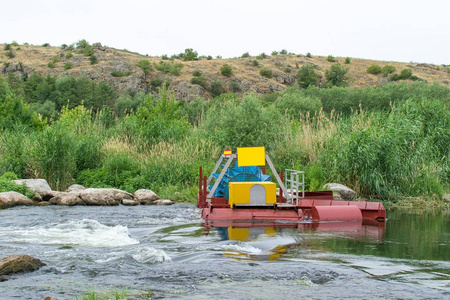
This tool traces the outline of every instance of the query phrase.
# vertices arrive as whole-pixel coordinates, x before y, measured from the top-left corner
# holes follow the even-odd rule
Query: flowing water
[[[0,299],[44,299],[47,295],[63,299],[76,299],[90,290],[100,291],[126,287],[130,298],[143,299],[151,289],[157,299],[299,299],[303,298],[324,299],[338,298],[373,299],[379,298],[424,299],[450,299],[450,212],[389,211],[387,224],[339,223],[263,224],[250,228],[243,224],[226,227],[231,224],[216,224],[216,228],[203,225],[198,209],[191,205],[178,204],[171,206],[64,207],[60,206],[36,207],[18,207],[0,211],[0,257],[10,254],[27,254],[42,260],[46,265],[37,271],[8,277],[8,281],[0,282]]]

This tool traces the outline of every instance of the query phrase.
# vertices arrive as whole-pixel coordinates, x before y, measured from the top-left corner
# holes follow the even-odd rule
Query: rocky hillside
[[[41,75],[72,76],[83,76],[100,81],[105,81],[119,90],[128,89],[143,91],[155,90],[165,82],[170,83],[169,89],[174,91],[177,99],[190,101],[198,97],[210,98],[216,91],[245,93],[250,92],[265,93],[283,90],[297,81],[297,71],[304,65],[314,65],[321,81],[325,80],[325,72],[333,64],[338,63],[349,68],[350,85],[356,87],[377,86],[390,80],[380,74],[374,75],[367,73],[367,68],[374,64],[382,67],[386,65],[394,66],[397,73],[406,68],[411,69],[413,75],[430,83],[437,81],[450,87],[450,68],[446,66],[418,63],[406,63],[379,61],[351,58],[349,64],[345,63],[346,58],[336,57],[332,62],[330,57],[312,56],[293,54],[282,54],[253,57],[246,57],[225,59],[206,57],[191,61],[185,61],[179,58],[173,60],[147,56],[103,46],[99,43],[91,45],[58,47],[25,45],[14,44],[0,44],[0,71],[4,76],[11,72],[22,78],[34,72]],[[231,67],[231,76],[222,75],[221,68],[225,63]],[[261,76],[261,70],[266,70],[266,76]],[[196,79],[192,80],[195,74]]]

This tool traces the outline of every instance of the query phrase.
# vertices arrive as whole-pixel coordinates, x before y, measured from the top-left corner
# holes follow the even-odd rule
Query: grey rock
[[[334,194],[335,200],[352,200],[356,198],[357,196],[355,191],[344,185],[337,183],[328,183],[324,185],[324,189],[326,190],[330,190],[337,193],[332,193]]]
[[[444,194],[443,196],[443,200],[447,202],[450,202],[450,194]]]
[[[42,201],[43,202],[47,202],[51,200],[51,199],[60,195],[64,194],[64,192],[56,191],[51,191],[53,190],[49,191],[41,192],[40,194]]]
[[[28,198],[22,194],[12,191],[10,192],[4,192],[0,193],[0,208],[7,208],[15,206],[24,205],[34,205],[33,201]]]
[[[123,199],[122,202],[123,205],[130,206],[135,206],[140,204],[139,201],[135,200]]]
[[[84,190],[80,193],[80,197],[86,205],[104,205],[108,206],[113,205],[118,205],[124,200],[133,200],[133,195],[127,192],[118,189],[108,188],[89,188]]]
[[[51,188],[48,183],[45,179],[20,179],[18,180],[14,180],[15,183],[20,185],[23,184],[24,184],[31,190],[39,193],[47,191],[51,191]]]
[[[134,194],[134,198],[141,204],[145,205],[154,204],[154,200],[155,201],[161,198],[155,193],[151,190],[147,189],[138,189]]]
[[[154,204],[159,205],[171,205],[175,203],[171,200],[167,199],[160,199],[155,201],[154,200]]]
[[[61,192],[61,193],[54,197],[49,200],[49,203],[55,205],[73,206],[76,205],[84,205],[84,203],[82,199],[76,194],[72,193],[65,193]]]
[[[74,184],[70,186],[69,186],[66,191],[67,192],[79,191],[87,189],[83,186],[78,184]]]
[[[38,259],[32,257],[28,255],[8,255],[0,259],[0,275],[8,275],[17,273],[28,272],[34,271],[45,265],[43,262]]]

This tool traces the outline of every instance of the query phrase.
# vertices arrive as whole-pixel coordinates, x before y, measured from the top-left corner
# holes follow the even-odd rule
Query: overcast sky
[[[182,52],[187,48],[192,48],[202,55],[237,57],[248,51],[252,56],[284,49],[299,54],[328,55],[394,61],[450,64],[450,0],[379,0],[375,1],[353,0],[297,0],[257,0],[253,1],[243,0],[139,0],[12,0],[1,3],[0,31],[1,43],[18,42],[39,45],[46,43],[56,46],[73,43],[85,38],[89,43],[100,42],[105,45],[150,55],[175,54]]]

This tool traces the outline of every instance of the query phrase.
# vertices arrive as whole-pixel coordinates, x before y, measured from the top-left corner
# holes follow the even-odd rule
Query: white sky
[[[285,49],[298,54],[328,55],[394,61],[450,64],[450,0],[378,0],[374,1],[354,0],[297,0],[257,0],[253,1],[239,0],[139,0],[3,0],[1,5],[0,30],[0,43],[18,42],[38,45],[49,43],[54,46],[73,43],[85,38],[89,43],[100,42],[105,45],[151,55],[176,54],[183,52],[187,48],[192,48],[201,55],[236,57],[248,52],[253,55]]]

